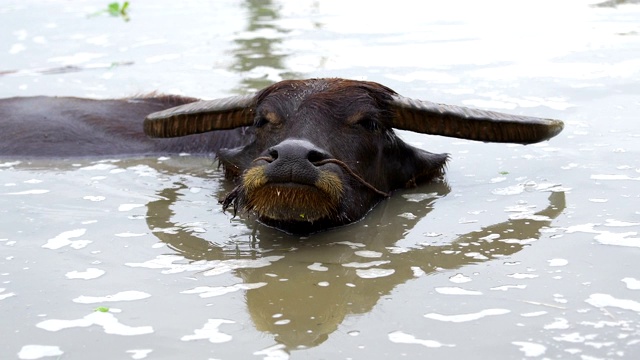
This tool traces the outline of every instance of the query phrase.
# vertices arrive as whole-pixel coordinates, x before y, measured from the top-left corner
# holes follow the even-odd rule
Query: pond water
[[[489,358],[638,359],[640,354],[640,8],[634,1],[471,1],[401,1],[380,5],[353,1],[131,1],[128,20],[99,13],[107,1],[6,1],[0,5],[0,52],[0,97],[50,95],[111,98],[155,91],[210,98],[250,92],[284,78],[342,77],[380,82],[407,96],[434,101],[565,120],[565,131],[549,142],[528,146],[480,143],[401,132],[404,139],[429,151],[451,153],[446,181],[396,193],[356,224],[303,238],[286,235],[241,216],[223,213],[217,199],[231,189],[213,159],[182,156],[139,159],[0,160],[0,357],[22,359],[54,358],[67,359],[278,359]]]

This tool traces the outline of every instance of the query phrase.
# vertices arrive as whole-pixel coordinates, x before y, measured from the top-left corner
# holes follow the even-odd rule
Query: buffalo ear
[[[160,138],[177,137],[219,130],[230,129],[253,125],[254,117],[253,111],[255,104],[254,95],[243,95],[214,100],[199,101],[171,108],[148,115],[144,121],[144,131],[147,136]]]
[[[412,146],[397,138],[392,149],[387,150],[385,156],[390,159],[398,159],[395,161],[387,161],[384,171],[389,181],[389,189],[412,188],[418,185],[430,182],[444,175],[447,162],[449,158],[449,154],[444,154],[432,153],[422,149]]]
[[[404,185],[404,187],[410,188],[420,184],[430,182],[444,175],[447,162],[449,158],[449,154],[441,154],[433,153],[420,149],[412,147],[413,152],[412,156],[408,156],[407,159],[412,159],[409,163],[414,167],[412,176],[409,179]]]
[[[417,100],[397,95],[394,95],[391,101],[391,108],[395,115],[393,124],[394,128],[429,134],[488,142],[502,142],[526,144],[534,143],[550,139],[561,132],[564,126],[563,121],[507,114],[502,113],[434,103],[426,101]]]

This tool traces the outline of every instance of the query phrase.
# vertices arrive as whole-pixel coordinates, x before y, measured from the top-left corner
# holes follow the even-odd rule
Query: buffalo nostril
[[[312,149],[308,152],[307,157],[308,161],[312,163],[316,163],[323,160],[327,159],[328,157],[325,153],[317,150]]]
[[[278,158],[278,152],[277,150],[272,148],[268,151],[268,155],[274,160]]]

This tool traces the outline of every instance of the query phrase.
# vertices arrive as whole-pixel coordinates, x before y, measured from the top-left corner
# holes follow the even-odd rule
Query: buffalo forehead
[[[264,116],[287,120],[306,121],[304,120],[314,121],[336,119],[350,124],[365,116],[374,117],[379,117],[388,110],[385,102],[380,101],[381,94],[375,94],[375,89],[354,85],[361,83],[357,82],[335,86],[329,86],[330,82],[321,80],[306,82],[294,82],[286,86],[276,86],[264,96],[258,104],[258,112]]]

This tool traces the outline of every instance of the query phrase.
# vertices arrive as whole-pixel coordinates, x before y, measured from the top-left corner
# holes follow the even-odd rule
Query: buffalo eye
[[[268,124],[277,125],[281,124],[281,120],[280,118],[276,113],[272,112],[261,112],[263,113],[258,113],[254,121],[254,125],[257,129],[258,128],[262,127]]]
[[[260,115],[257,115],[254,121],[254,127],[258,128],[262,127],[268,123],[268,121],[264,116]]]
[[[377,120],[371,117],[367,116],[366,116],[362,118],[356,123],[360,126],[366,129],[366,130],[374,132],[379,130],[380,129],[380,125]]]

